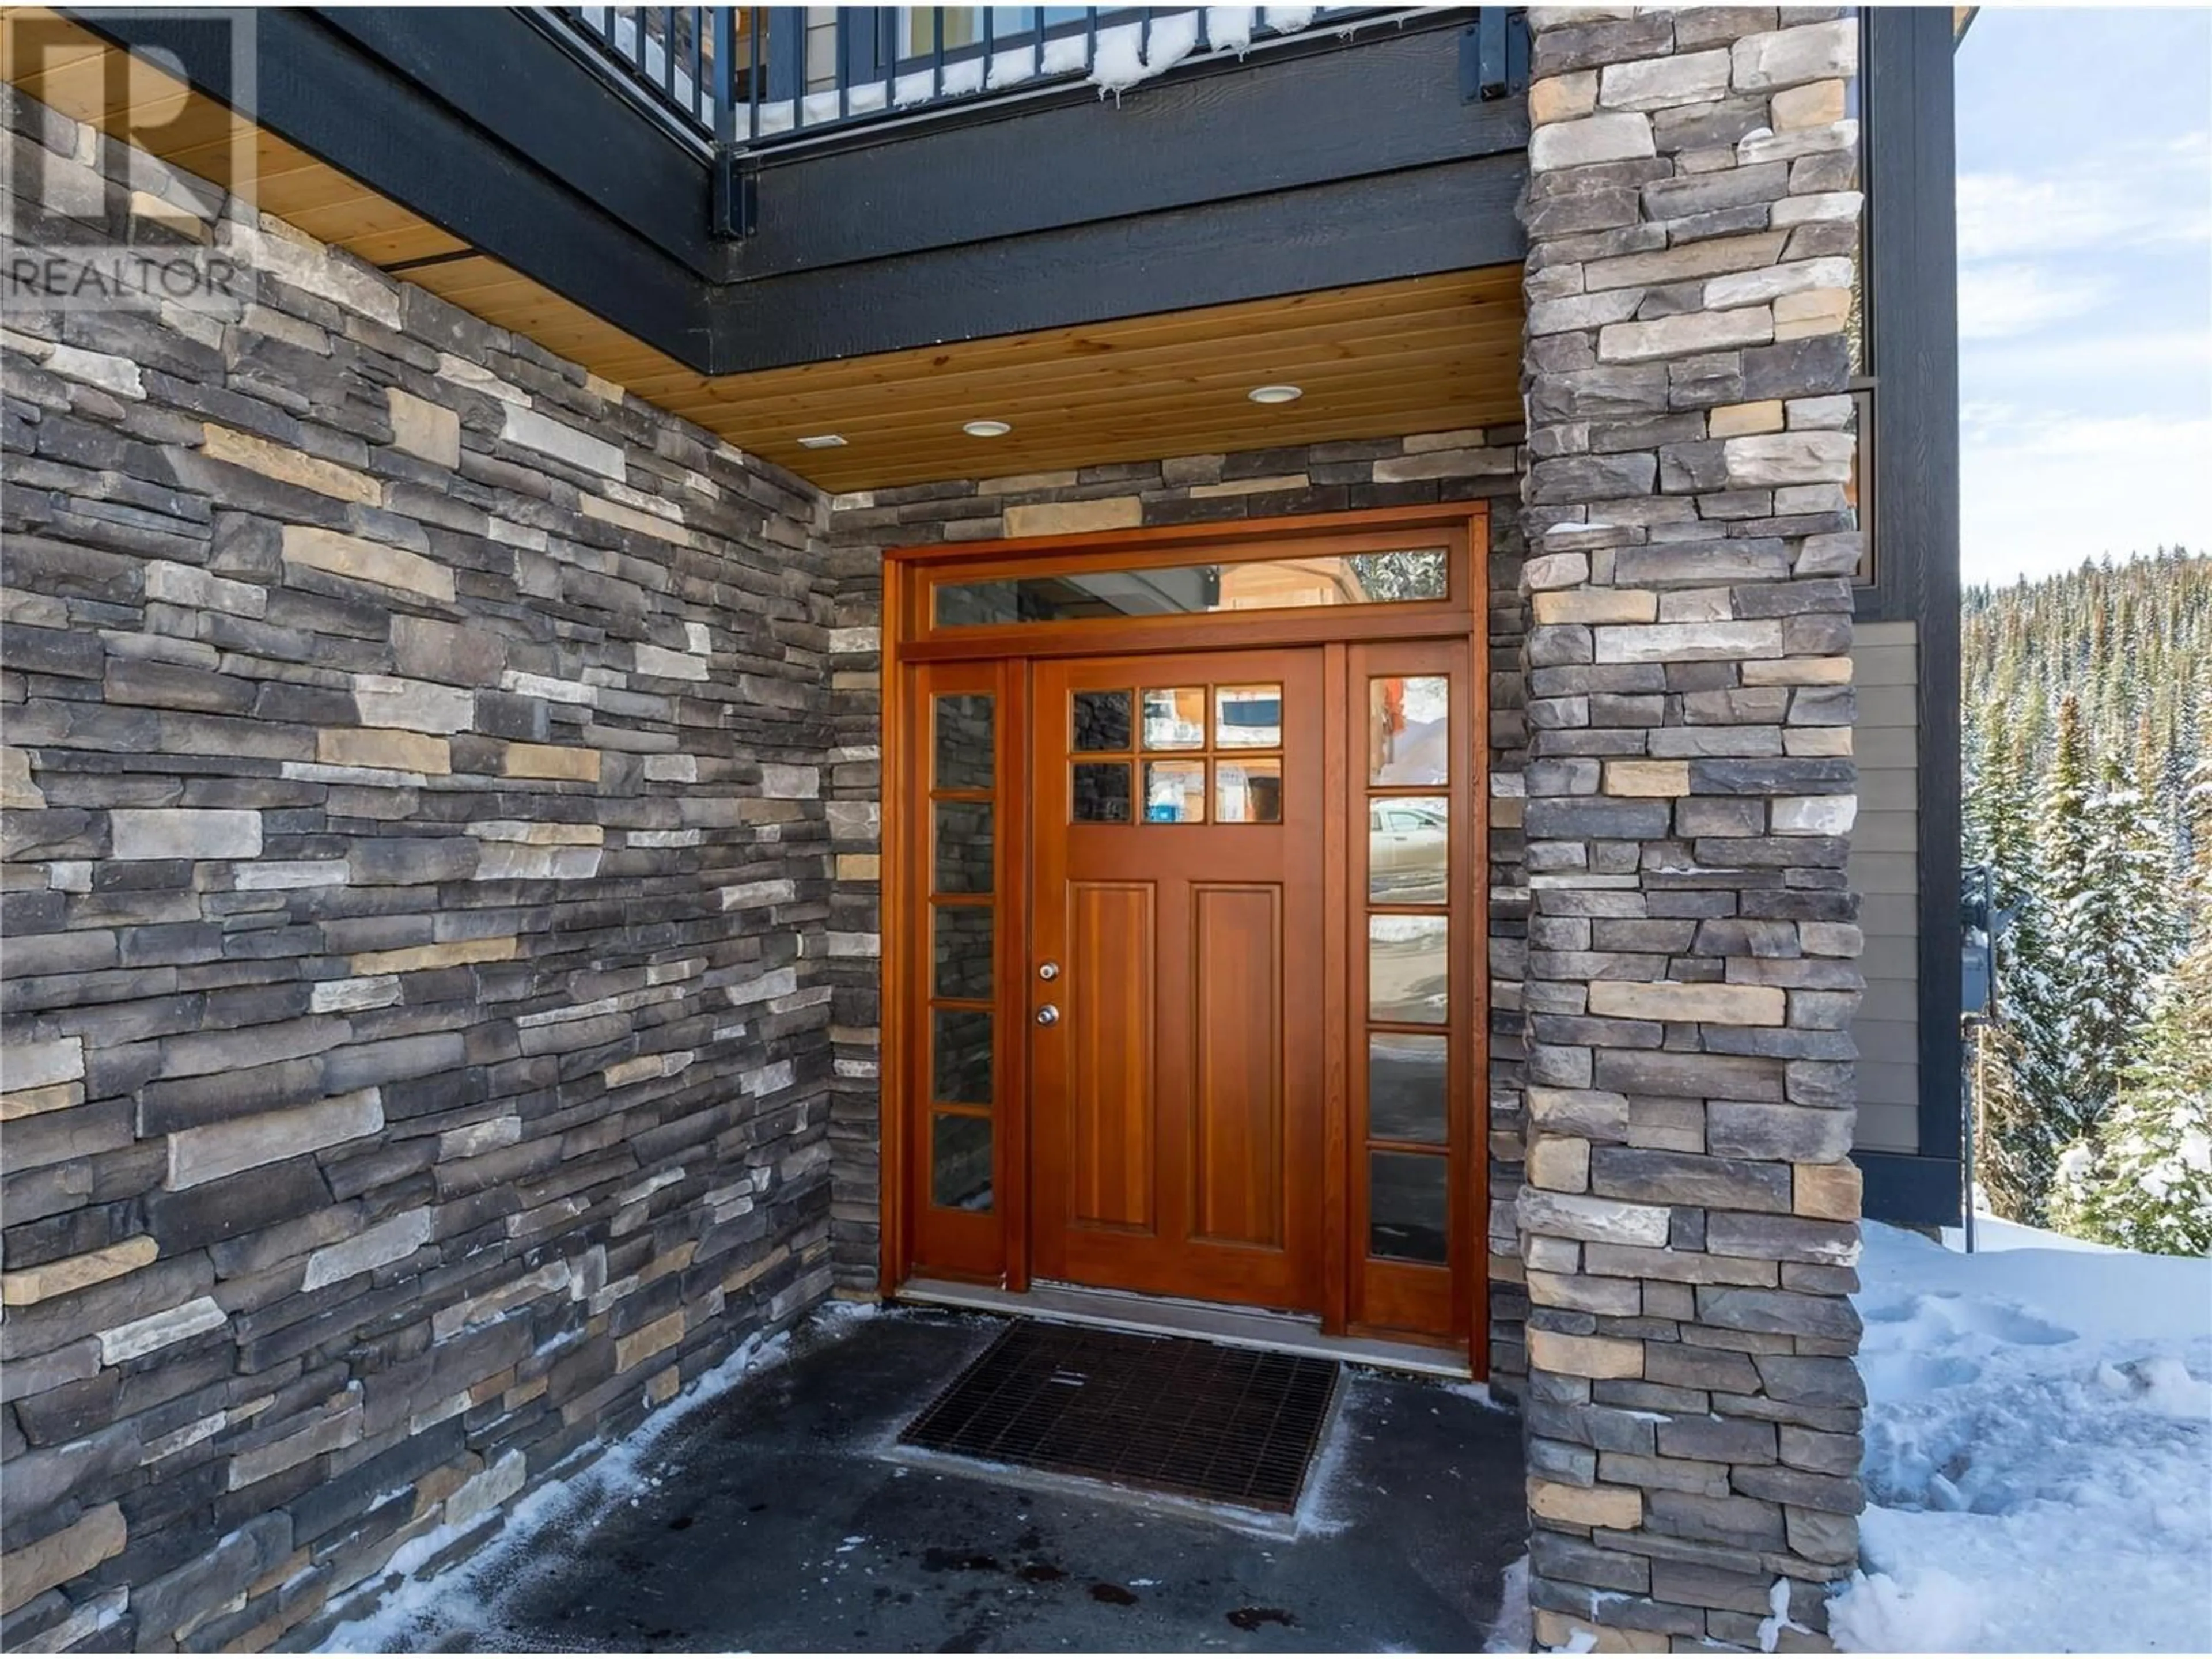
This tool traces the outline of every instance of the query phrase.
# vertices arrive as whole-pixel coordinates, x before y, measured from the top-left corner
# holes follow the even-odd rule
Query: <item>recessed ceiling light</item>
[[[979,438],[995,438],[1006,435],[1012,430],[1011,425],[1004,421],[991,419],[977,419],[964,422],[962,429],[969,435]]]
[[[799,438],[797,441],[801,447],[810,449],[823,449],[846,447],[848,441],[841,434],[831,433],[811,435]]]
[[[1302,387],[1285,384],[1270,384],[1254,388],[1247,395],[1251,401],[1265,404],[1286,404],[1296,400],[1303,395]]]

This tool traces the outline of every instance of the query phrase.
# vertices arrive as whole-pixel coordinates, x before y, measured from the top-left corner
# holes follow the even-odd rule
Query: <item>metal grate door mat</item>
[[[1336,1362],[1225,1346],[1185,1338],[1147,1335],[1017,1320],[899,1435],[902,1443],[975,1459],[1099,1480],[1257,1510],[1286,1513],[1294,1510],[1327,1416],[1339,1370]]]

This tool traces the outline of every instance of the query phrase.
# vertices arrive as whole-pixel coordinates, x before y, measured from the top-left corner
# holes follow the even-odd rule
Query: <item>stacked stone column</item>
[[[1532,1593],[1539,1644],[1617,1650],[1824,1648],[1826,1588],[1856,1562],[1862,1386],[1853,1362],[1859,1182],[1850,1162],[1860,934],[1844,872],[1856,792],[1849,646],[1859,538],[1848,492],[1855,453],[1848,341],[1860,214],[1855,124],[1844,118],[1857,27],[1835,9],[1601,8],[1532,11],[1528,300],[1529,672],[1528,1182],[1517,1206],[1530,1303],[1527,1402]]]

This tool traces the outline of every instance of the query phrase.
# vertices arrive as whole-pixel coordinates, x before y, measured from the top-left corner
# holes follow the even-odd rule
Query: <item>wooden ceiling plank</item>
[[[1442,310],[1402,316],[1385,313],[1314,327],[1271,331],[1252,325],[1223,336],[1090,355],[1051,365],[969,367],[962,358],[944,368],[901,378],[873,371],[834,386],[779,371],[748,377],[744,381],[714,380],[714,388],[744,400],[772,398],[799,406],[850,396],[858,390],[907,402],[954,400],[975,389],[1027,379],[1042,373],[1139,380],[1191,361],[1234,355],[1243,362],[1243,372],[1259,376],[1376,350],[1399,336],[1514,341],[1521,339],[1521,319]]]
[[[295,223],[326,240],[349,242],[354,237],[414,229],[435,229],[422,218],[379,197],[338,202],[320,207],[301,209]],[[459,246],[459,240],[441,231]]]
[[[325,168],[319,173],[305,171],[258,180],[259,204],[264,210],[289,218],[293,215],[356,212],[364,216],[374,211],[395,215],[405,219],[420,218],[376,193],[364,191],[357,183],[344,175]],[[313,227],[302,224],[300,228],[319,235]]]
[[[254,128],[252,133],[257,179],[276,177],[288,173],[312,169],[331,172],[327,166],[264,129]],[[227,134],[206,142],[165,151],[165,159],[185,171],[197,171],[201,162],[217,158],[228,149],[229,137]]]
[[[696,403],[721,399],[788,418],[810,430],[836,430],[840,416],[860,421],[956,414],[960,419],[1004,416],[983,405],[1000,402],[1012,407],[1052,387],[1152,387],[1206,374],[1216,386],[1240,383],[1243,392],[1265,380],[1281,380],[1302,385],[1359,363],[1461,347],[1519,349],[1519,327],[1474,326],[1451,322],[1408,331],[1408,345],[1395,345],[1397,325],[1376,319],[1357,337],[1305,343],[1296,352],[1259,335],[1199,348],[1182,347],[1127,364],[1095,360],[1046,368],[969,375],[942,373],[901,386],[867,385],[830,391],[812,387],[796,394],[785,384],[755,380],[740,397],[730,397],[724,382],[708,383]]]
[[[818,487],[834,492],[893,488],[982,476],[1000,477],[1160,459],[1164,455],[1220,453],[1243,447],[1231,438],[1164,449],[1157,438],[1150,435],[1120,445],[1088,448],[1079,456],[1048,452],[1014,456],[983,472],[971,465],[959,470],[921,464],[895,467],[860,467],[835,460],[842,452],[804,453],[800,465],[767,449],[749,452],[804,476]],[[1463,426],[1502,427],[1518,422],[1518,401],[1510,404],[1432,411],[1401,410],[1387,418],[1279,436],[1277,441],[1292,445],[1393,438],[1425,430],[1453,430]]]
[[[1517,270],[1509,294],[1467,295],[1440,286],[1434,277],[1334,291],[1326,308],[1289,301],[1269,301],[1018,336],[1004,337],[860,358],[830,361],[716,380],[734,393],[746,392],[764,376],[844,383],[855,380],[880,384],[903,383],[957,362],[963,372],[1135,350],[1155,343],[1240,337],[1259,331],[1299,326],[1290,319],[1303,317],[1316,327],[1420,308],[1450,311],[1473,305],[1507,307],[1517,319],[1519,308]],[[1401,307],[1406,297],[1418,305]]]
[[[1388,398],[1394,387],[1410,394],[1422,387],[1449,385],[1471,375],[1481,382],[1518,359],[1510,349],[1467,351],[1404,362],[1387,362],[1329,377],[1313,377],[1297,405],[1255,405],[1241,394],[1241,376],[1228,386],[1162,387],[1157,395],[1137,392],[1102,392],[1072,385],[1047,388],[1006,415],[1017,434],[1087,420],[1098,422],[1132,412],[1156,419],[1190,418],[1210,423],[1229,422],[1256,424],[1309,416],[1318,409],[1370,393]],[[902,434],[959,434],[964,422],[957,410],[897,421],[854,419],[836,431],[852,445]],[[774,422],[759,408],[740,405],[707,405],[709,413],[726,406],[765,436],[780,434],[793,441],[812,434],[804,427]]]
[[[102,55],[112,48],[78,25],[46,7],[24,6],[7,8],[9,27],[0,33],[0,76],[29,91],[41,73]],[[17,49],[35,36],[43,46],[36,57],[17,61]]]
[[[109,91],[104,55],[60,62],[16,82],[27,94],[73,119],[100,125],[105,130],[108,114]]]
[[[1440,424],[1409,424],[1415,414],[1508,405],[1518,418],[1518,393],[1471,378],[1460,384],[1420,386],[1346,395],[1294,422],[1254,421],[1224,413],[1172,418],[1158,411],[1127,410],[1112,418],[1078,419],[1035,430],[1023,443],[972,439],[959,431],[896,435],[837,448],[811,451],[786,437],[762,434],[737,415],[696,422],[749,448],[793,459],[811,454],[831,456],[842,465],[890,467],[926,463],[952,477],[982,467],[994,471],[1006,470],[992,456],[1047,451],[1064,458],[1058,465],[1082,465],[1085,446],[1118,441],[1123,435],[1141,436],[1156,444],[1152,455],[1211,453],[1279,447],[1319,432],[1334,437],[1351,422],[1368,427],[1375,418],[1398,418],[1397,434],[1456,429],[1487,422],[1451,415]]]
[[[426,223],[360,237],[347,243],[348,250],[368,263],[382,267],[420,258],[438,257],[461,251],[465,245],[445,232]]]
[[[197,93],[185,93],[179,83],[170,82],[168,93],[139,98],[117,114],[134,139],[166,160],[179,152],[198,147],[213,147],[228,157],[234,142],[245,148],[242,137],[249,125],[230,109]],[[172,117],[156,124],[153,118],[181,102]]]
[[[1517,398],[1509,403],[1502,395],[1429,393],[1343,405],[1295,424],[1255,426],[1227,421],[1164,423],[1139,419],[1041,433],[1031,443],[1014,448],[959,438],[960,448],[942,441],[926,446],[885,449],[805,451],[788,444],[749,442],[738,422],[724,434],[740,446],[797,465],[811,456],[824,457],[822,465],[852,468],[861,472],[927,468],[935,477],[1030,471],[1032,458],[1049,456],[1052,467],[1089,465],[1106,452],[1146,458],[1260,449],[1346,437],[1452,431],[1498,423],[1498,410],[1504,408],[1513,423],[1519,420]]]
[[[763,373],[841,377],[857,365],[880,365],[897,370],[956,357],[984,362],[1100,353],[1153,343],[1214,337],[1231,325],[1296,326],[1300,321],[1315,325],[1374,314],[1423,308],[1455,309],[1498,297],[1462,287],[1468,273],[1454,273],[1448,278],[1429,277],[1183,312],[1121,319],[810,364]],[[751,376],[722,377],[738,384]]]
[[[915,405],[849,401],[841,409],[821,403],[797,405],[769,397],[725,401],[717,392],[671,398],[669,405],[687,413],[725,403],[745,411],[762,432],[781,432],[793,438],[832,430],[851,441],[886,431],[957,428],[965,420],[981,417],[1006,419],[1019,428],[1025,419],[1091,409],[1174,407],[1197,399],[1224,411],[1250,414],[1256,409],[1245,396],[1254,378],[1248,366],[1195,362],[1172,367],[1138,381],[1074,374],[1051,380],[1030,376],[1027,386],[1012,380],[980,389],[977,396]],[[1291,376],[1304,388],[1308,405],[1343,387],[1447,372],[1455,364],[1518,361],[1518,339],[1470,340],[1462,335],[1446,333],[1425,337],[1410,350],[1377,347],[1371,354],[1297,367]]]

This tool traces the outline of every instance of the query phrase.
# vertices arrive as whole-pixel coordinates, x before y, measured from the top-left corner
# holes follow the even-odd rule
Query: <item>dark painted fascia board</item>
[[[1958,1160],[1857,1149],[1850,1155],[1861,1170],[1863,1182],[1863,1211],[1867,1218],[1905,1226],[1959,1225],[1962,1218],[1960,1164]]]
[[[733,273],[731,245],[714,239],[708,216],[713,173],[704,149],[688,146],[545,32],[510,9],[477,7],[364,7],[313,8],[321,21],[440,100],[457,114],[702,276],[725,279]]]
[[[1049,102],[1000,106],[995,119],[928,120],[890,129],[862,129],[854,143],[826,149],[766,149],[744,158],[757,181],[758,228],[739,247],[741,277],[899,255],[1526,149],[1526,100],[1464,102],[1455,54],[1439,32],[1466,21],[1465,15],[1358,37],[1356,45],[1295,54],[1277,52],[1249,64],[1207,62],[1112,100],[1086,86]]]
[[[1506,155],[1087,224],[730,286],[716,295],[720,360],[759,368],[973,339],[1518,261],[1525,244],[1513,209],[1525,174],[1519,155]]]
[[[1863,619],[1912,619],[1917,628],[1917,805],[1920,1157],[1958,1168],[1961,1141],[1960,922],[1957,890],[1961,856],[1960,542],[1954,46],[1948,9],[1916,7],[1869,9],[1864,97],[1870,275],[1869,287],[1875,410],[1875,550],[1881,586],[1860,611]],[[1955,1177],[1950,1188],[1954,1222],[1959,1194]]]

